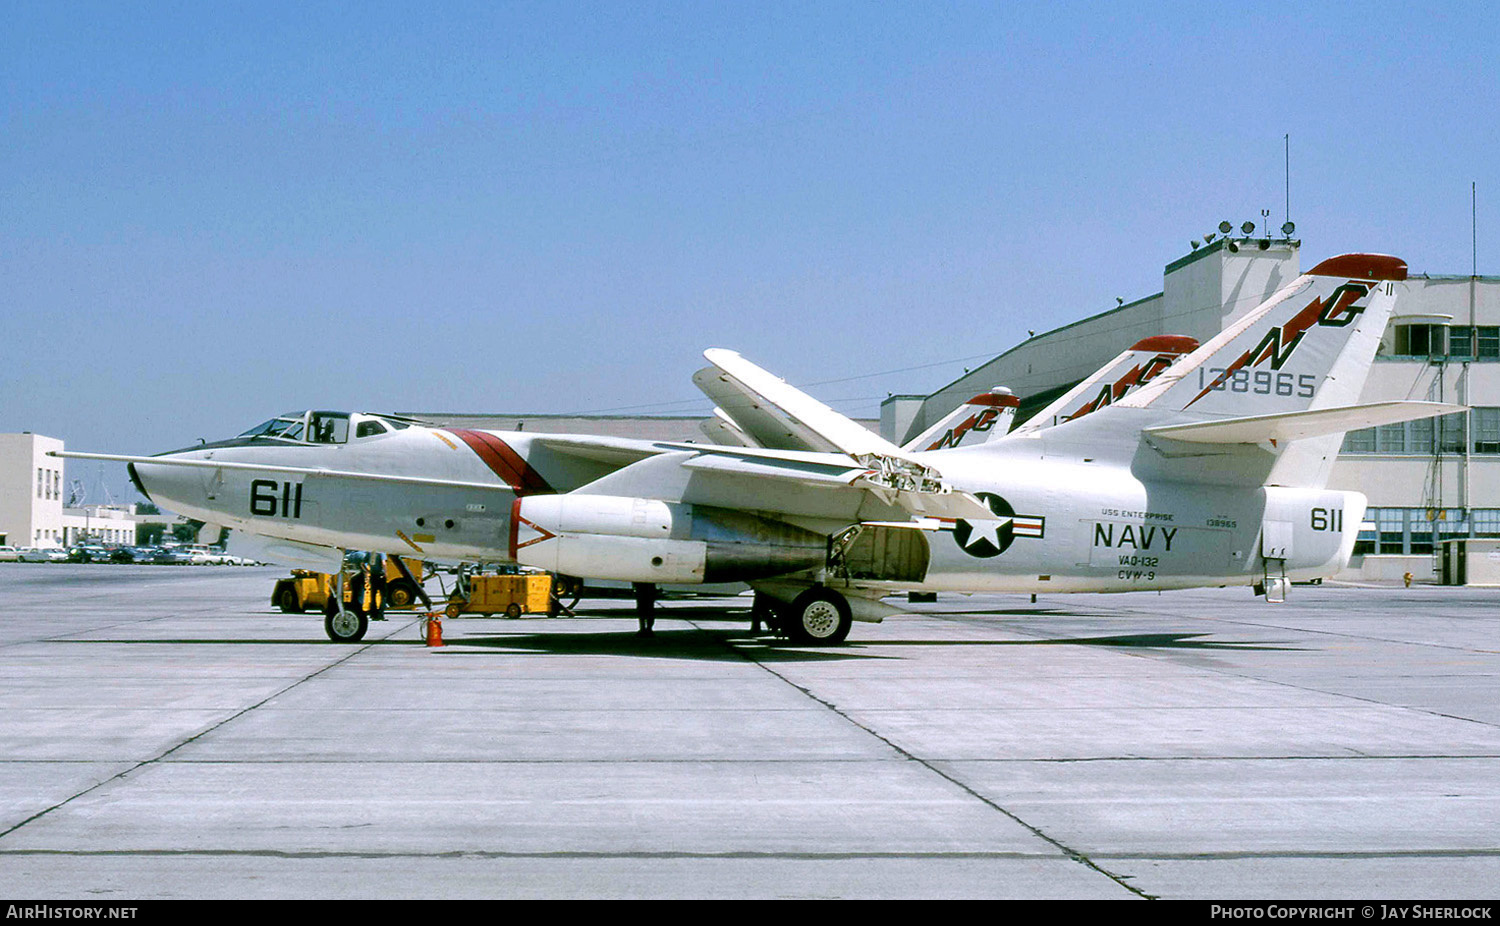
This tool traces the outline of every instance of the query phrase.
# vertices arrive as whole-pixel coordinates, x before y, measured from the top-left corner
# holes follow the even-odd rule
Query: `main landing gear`
[[[824,586],[815,586],[805,590],[788,604],[763,593],[757,592],[752,607],[752,619],[756,628],[763,621],[773,630],[783,635],[792,643],[803,645],[833,645],[846,640],[852,624],[852,611],[845,596]]]

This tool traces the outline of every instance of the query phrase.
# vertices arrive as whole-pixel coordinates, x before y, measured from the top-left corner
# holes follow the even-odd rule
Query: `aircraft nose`
[[[157,464],[143,461],[129,464],[128,470],[134,486],[154,504],[182,514],[189,514],[203,508],[207,501],[205,489],[204,471],[196,467]],[[163,459],[169,459],[187,454],[170,453],[159,455]]]

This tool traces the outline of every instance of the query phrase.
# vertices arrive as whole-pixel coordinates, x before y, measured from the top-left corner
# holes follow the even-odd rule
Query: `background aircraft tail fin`
[[[995,439],[1009,432],[1019,406],[1019,400],[1008,388],[996,387],[988,392],[976,395],[940,421],[903,445],[902,449],[909,452],[945,449],[982,443]]]
[[[1161,335],[1143,339],[1111,360],[1097,371],[1017,427],[1016,434],[1026,434],[1079,418],[1119,401],[1152,381],[1175,362],[1199,347],[1198,340],[1187,336]]]

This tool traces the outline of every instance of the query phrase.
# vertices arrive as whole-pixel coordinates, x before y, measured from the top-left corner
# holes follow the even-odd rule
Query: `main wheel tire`
[[[325,630],[330,640],[340,643],[353,643],[363,639],[368,629],[368,617],[360,612],[345,610],[330,613],[325,619]]]
[[[817,645],[830,645],[842,642],[848,635],[852,622],[852,613],[846,599],[841,595],[825,587],[815,587],[807,590],[797,597],[785,612],[785,632],[794,643]]]
[[[291,586],[286,586],[279,591],[277,597],[277,604],[280,610],[285,613],[303,613],[305,609],[295,588]]]
[[[394,608],[406,608],[412,606],[419,597],[417,586],[412,582],[405,579],[397,579],[387,585],[386,591],[387,607]]]
[[[513,619],[520,618],[523,612],[521,607],[518,603],[513,602],[506,606],[505,613],[506,618]]]
[[[569,610],[576,608],[584,588],[584,583],[582,579],[569,576],[557,575],[554,579],[553,596]]]

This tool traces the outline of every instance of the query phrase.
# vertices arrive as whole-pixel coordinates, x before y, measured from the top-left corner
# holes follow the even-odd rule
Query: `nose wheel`
[[[330,610],[325,619],[325,630],[331,641],[338,643],[353,643],[363,639],[368,629],[368,617],[365,613],[344,609],[334,611]]]

